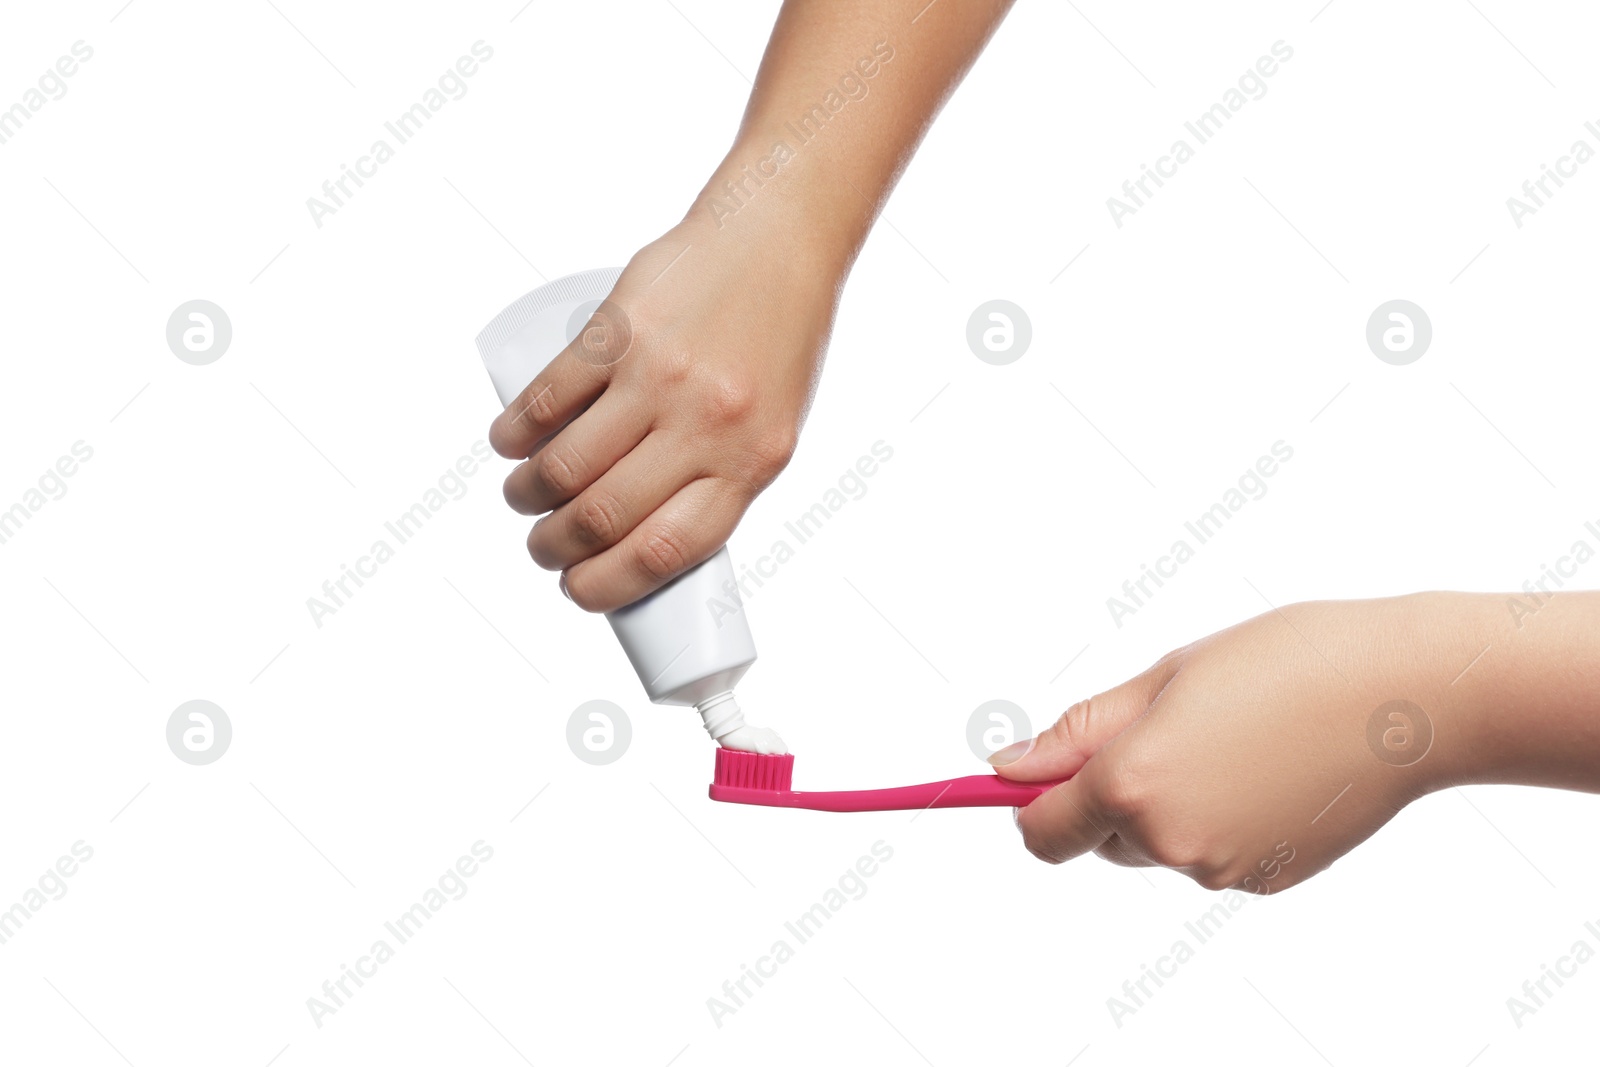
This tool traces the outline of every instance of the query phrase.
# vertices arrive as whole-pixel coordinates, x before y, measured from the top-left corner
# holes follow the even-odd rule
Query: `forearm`
[[[1578,591],[1554,594],[1470,595],[1470,627],[1482,640],[1483,655],[1454,686],[1464,690],[1469,727],[1463,737],[1464,775],[1470,781],[1537,785],[1600,793],[1600,592]]]
[[[926,0],[874,0],[852,3],[787,0],[779,15],[733,147],[711,177],[686,219],[718,232],[761,235],[778,225],[794,242],[815,253],[842,274],[854,258],[880,207],[937,113],[981,51],[1010,6],[1011,0],[948,0],[929,6]]]
[[[1381,653],[1388,666],[1364,673],[1387,699],[1408,699],[1422,709],[1422,724],[1395,720],[1400,729],[1430,730],[1431,748],[1413,763],[1401,763],[1419,792],[1472,783],[1521,784],[1600,792],[1600,591],[1526,594],[1429,592],[1372,604],[1377,613],[1372,622],[1386,637]]]

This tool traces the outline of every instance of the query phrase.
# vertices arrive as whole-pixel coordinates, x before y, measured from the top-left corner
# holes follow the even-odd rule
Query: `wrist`
[[[836,173],[830,178],[822,173],[821,160],[790,149],[778,134],[746,133],[739,138],[696,196],[682,222],[707,242],[722,241],[780,251],[786,259],[835,282],[842,280],[866,236],[874,215],[873,206]]]
[[[1406,698],[1421,709],[1417,732],[1426,732],[1428,748],[1415,767],[1420,794],[1479,781],[1491,774],[1496,752],[1492,692],[1496,676],[1505,664],[1494,653],[1499,624],[1498,599],[1488,594],[1448,592],[1421,592],[1400,598],[1407,610],[1406,639],[1398,644],[1407,663]]]

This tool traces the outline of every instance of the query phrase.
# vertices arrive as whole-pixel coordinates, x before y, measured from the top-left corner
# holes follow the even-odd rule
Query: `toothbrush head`
[[[792,787],[794,755],[767,755],[718,747],[716,754],[713,787],[713,797],[719,788],[754,790],[775,793],[789,793]]]

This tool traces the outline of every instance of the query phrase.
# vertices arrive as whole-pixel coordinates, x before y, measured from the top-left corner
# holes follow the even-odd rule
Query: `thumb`
[[[1041,781],[1066,777],[1078,772],[1093,754],[1146,712],[1181,666],[1181,656],[1175,653],[1164,658],[1144,673],[1108,691],[1072,705],[1056,722],[1035,738],[1020,741],[994,753],[988,760],[1002,777],[1019,781]]]

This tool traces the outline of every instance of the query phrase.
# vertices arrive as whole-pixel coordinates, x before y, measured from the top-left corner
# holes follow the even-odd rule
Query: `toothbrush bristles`
[[[716,753],[714,780],[716,785],[780,792],[791,792],[794,758],[793,754],[769,755],[719,748]]]

